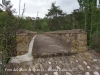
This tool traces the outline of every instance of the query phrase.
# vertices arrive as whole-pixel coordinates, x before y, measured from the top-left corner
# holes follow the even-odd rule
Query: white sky
[[[24,7],[24,2],[26,5],[26,10],[24,14],[24,16],[28,16],[35,17],[37,16],[37,12],[39,12],[38,16],[42,18],[46,16],[44,15],[48,13],[48,9],[50,9],[51,5],[52,2],[56,2],[56,6],[60,6],[60,10],[61,8],[65,13],[66,11],[68,15],[70,13],[74,10],[72,9],[78,9],[79,8],[79,4],[78,4],[77,0],[21,0],[21,14]],[[12,5],[13,3],[13,8],[15,8],[17,12],[16,16],[17,15],[19,14],[19,0],[11,0]],[[0,3],[2,3],[2,0],[0,0]]]

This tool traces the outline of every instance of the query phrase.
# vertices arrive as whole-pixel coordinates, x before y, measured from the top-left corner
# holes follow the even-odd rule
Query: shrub
[[[41,27],[42,31],[46,31],[44,32],[49,31],[49,28],[47,22],[43,22],[42,26]]]
[[[91,37],[90,44],[91,48],[95,49],[96,50],[100,51],[100,31],[97,31],[93,33]]]

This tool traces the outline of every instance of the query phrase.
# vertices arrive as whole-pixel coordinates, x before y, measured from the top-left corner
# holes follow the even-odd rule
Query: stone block
[[[18,50],[17,55],[22,55],[27,53],[27,51],[19,51]]]
[[[70,40],[68,39],[65,40],[67,41],[65,42],[70,43]]]
[[[71,73],[67,72],[66,71],[66,75],[73,75]]]
[[[77,53],[79,51],[73,47],[71,47],[71,51],[69,52],[73,53]]]
[[[49,56],[49,53],[44,53],[40,56],[43,57],[44,57],[44,58]]]
[[[79,40],[77,42],[77,46],[87,46],[87,41],[83,41]]]
[[[82,65],[78,65],[79,70],[80,70],[84,71],[84,67]]]
[[[87,47],[85,46],[81,47],[79,46],[76,48],[80,51],[86,51],[87,49]]]
[[[69,37],[69,34],[66,34],[66,37]]]
[[[78,44],[77,40],[72,40],[71,46],[72,45],[74,47],[76,47]]]
[[[61,40],[66,40],[66,38],[63,34],[61,38],[63,39]]]
[[[25,44],[28,43],[29,40],[28,40],[28,36],[25,36],[25,35],[19,35],[17,36],[17,42],[23,43],[22,44]],[[21,41],[21,42],[20,42]]]
[[[17,55],[22,55],[22,53],[21,52],[17,52]]]
[[[87,40],[87,34],[78,34],[77,39],[80,40]]]

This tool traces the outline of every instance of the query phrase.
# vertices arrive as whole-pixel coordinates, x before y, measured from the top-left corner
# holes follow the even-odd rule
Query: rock
[[[60,70],[62,69],[58,66],[55,67],[59,70]]]
[[[66,75],[73,75],[71,73],[67,72],[66,71]]]
[[[54,62],[57,64],[57,61]]]
[[[100,69],[97,65],[93,66],[96,68],[94,69]]]
[[[34,65],[32,68],[32,72],[33,70],[35,73],[36,70]]]
[[[92,59],[94,58],[90,56],[90,59]]]
[[[19,71],[23,71],[23,69],[21,68],[19,68]]]
[[[80,40],[87,40],[87,35],[85,34],[78,34],[77,39]]]
[[[40,65],[40,69],[43,69],[43,67],[41,63]]]
[[[34,65],[36,69],[39,69],[40,68],[40,64],[39,63],[35,63]]]
[[[29,66],[28,71],[32,71],[32,70]]]
[[[51,61],[54,59],[50,58]]]
[[[72,57],[73,58],[75,58],[74,54]]]
[[[100,75],[96,70],[94,73],[94,75]]]
[[[46,60],[42,59],[42,63],[43,62]]]
[[[59,64],[63,63],[61,62],[63,61],[58,61]],[[57,62],[56,60],[55,62]]]
[[[40,73],[37,73],[37,75],[40,75]]]
[[[38,62],[41,62],[41,59],[39,57]]]
[[[87,66],[87,69],[90,69],[90,66]]]
[[[75,61],[78,62],[78,60]]]
[[[80,75],[82,74],[78,74],[76,75]]]
[[[52,66],[49,66],[48,71],[52,71]]]
[[[52,64],[50,63],[52,62],[48,61],[49,64]]]
[[[46,72],[45,75],[48,75]]]
[[[79,51],[77,49],[73,48],[71,48],[71,53],[77,53]],[[74,55],[73,58],[75,57]]]
[[[82,65],[78,65],[78,68],[83,71],[84,69]]]
[[[90,75],[90,73],[88,72],[86,72],[85,75]]]
[[[98,59],[93,59],[94,62],[98,61],[96,60]]]
[[[54,72],[53,75],[58,75],[58,72]]]
[[[83,63],[84,65],[88,65],[87,64],[84,60]]]
[[[27,66],[28,65],[32,66],[33,62],[27,62]]]

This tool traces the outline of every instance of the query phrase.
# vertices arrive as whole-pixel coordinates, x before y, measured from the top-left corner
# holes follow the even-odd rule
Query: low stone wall
[[[17,34],[17,44],[18,42],[17,47],[17,55],[22,55],[28,52],[29,45],[31,40],[37,33],[35,32],[30,32],[28,33],[23,33]]]
[[[59,38],[59,39],[63,40],[67,43],[71,45],[71,51],[73,52],[77,52],[86,51],[87,49],[87,32],[85,30],[79,29],[75,29],[71,30],[61,31],[47,32],[45,33],[46,35]]]

